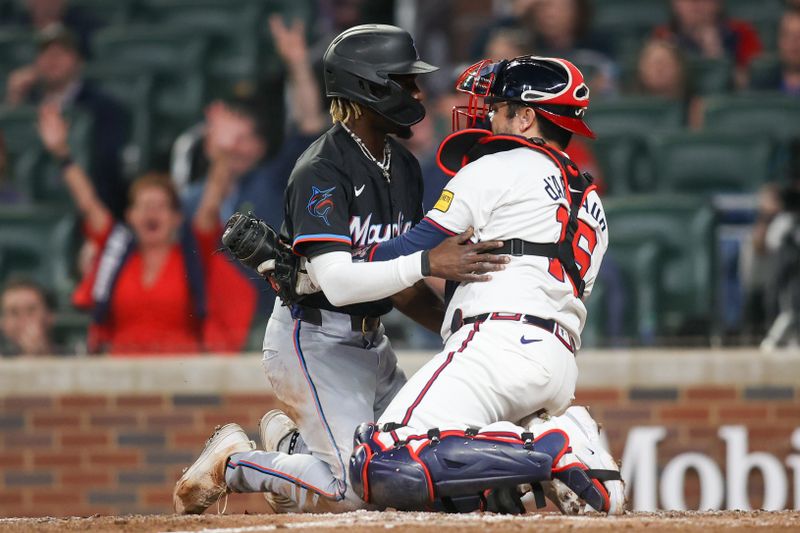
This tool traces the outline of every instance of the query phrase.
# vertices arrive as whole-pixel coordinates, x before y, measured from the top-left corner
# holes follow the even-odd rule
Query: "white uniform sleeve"
[[[580,237],[577,245],[591,257],[588,270],[584,276],[585,285],[584,300],[590,295],[609,243],[607,221],[600,198],[596,191],[592,191],[587,196],[586,200],[579,213],[580,220],[594,230],[596,241],[593,246],[585,237]]]
[[[445,229],[455,233],[460,233],[466,230],[468,226],[473,226],[476,230],[485,227],[497,205],[501,202],[503,196],[508,193],[507,180],[492,176],[492,171],[497,172],[497,165],[493,164],[494,156],[485,156],[480,159],[463,167],[446,185],[434,207],[427,213],[426,217]]]
[[[411,286],[423,278],[421,264],[422,251],[388,261],[371,263],[353,263],[350,252],[334,251],[315,256],[307,265],[309,276],[320,287],[330,303],[337,307],[386,298]]]

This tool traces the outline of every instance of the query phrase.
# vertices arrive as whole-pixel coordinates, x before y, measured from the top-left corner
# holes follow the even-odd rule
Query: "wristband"
[[[429,255],[429,250],[424,250],[421,255],[421,272],[422,276],[426,277],[431,276],[431,269]]]
[[[67,155],[66,157],[59,159],[58,164],[59,162],[59,168],[63,171],[68,167],[74,163],[74,161],[70,155]]]

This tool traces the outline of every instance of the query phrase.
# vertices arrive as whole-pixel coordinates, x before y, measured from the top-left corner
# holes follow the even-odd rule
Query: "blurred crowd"
[[[121,98],[98,75],[98,45],[105,27],[121,24],[86,0],[0,0],[0,60],[11,56],[4,34],[27,34],[35,44],[34,56],[4,72],[3,105],[0,114],[0,210],[37,206],[31,187],[20,186],[25,151],[13,149],[14,133],[3,127],[2,118],[22,109],[36,109],[30,121],[43,151],[35,180],[48,183],[75,216],[67,302],[47,280],[5,267],[0,255],[0,353],[5,356],[81,353],[139,354],[232,353],[256,347],[274,298],[266,283],[242,269],[219,251],[221,228],[232,212],[249,210],[276,227],[282,223],[283,190],[296,158],[330,124],[321,79],[321,56],[333,36],[349,26],[366,22],[396,23],[412,31],[424,59],[442,67],[424,88],[427,116],[407,143],[421,163],[426,184],[425,209],[432,207],[447,179],[435,163],[436,146],[451,129],[451,110],[460,98],[453,88],[456,72],[484,57],[500,59],[529,54],[565,57],[576,63],[587,76],[594,103],[646,97],[678,105],[682,129],[703,131],[707,96],[721,93],[779,95],[800,100],[800,0],[781,0],[779,16],[766,22],[731,16],[724,0],[618,1],[620,20],[595,21],[599,0],[455,0],[431,2],[368,2],[364,0],[298,0],[292,9],[279,13],[257,10],[255,37],[261,62],[244,81],[234,76],[207,83],[201,108],[161,127],[157,121],[149,138],[168,140],[145,147],[136,144],[135,133],[143,120],[140,108]],[[721,327],[744,332],[749,340],[790,335],[797,328],[798,288],[800,157],[790,139],[778,179],[762,187],[751,218],[744,216],[748,235],[729,261],[740,297],[738,317]],[[620,258],[615,258],[613,228],[611,251],[601,276],[606,290],[599,312],[605,316],[601,344],[647,342],[644,338],[626,339],[624,309],[631,300]],[[608,195],[621,191],[596,145],[574,139],[567,152],[582,169],[592,172]],[[402,322],[389,323],[411,347],[429,347],[437,341]],[[59,335],[59,312],[78,317],[75,336]],[[709,89],[709,72],[722,65],[723,81]],[[642,12],[646,5],[664,8],[660,21]],[[129,0],[127,17],[137,19],[137,1]],[[615,31],[631,16],[625,34]],[[155,84],[169,78],[157,71]],[[83,144],[74,142],[83,127]],[[237,59],[222,57],[222,66]]]

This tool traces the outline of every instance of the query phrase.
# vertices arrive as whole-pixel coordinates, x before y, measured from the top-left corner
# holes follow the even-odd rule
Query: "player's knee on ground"
[[[381,433],[374,424],[362,424],[356,431],[353,455],[350,462],[350,480],[355,491],[367,502],[382,508],[391,507],[402,510],[442,510],[454,512],[467,512],[483,508],[485,504],[485,493],[489,490],[539,482],[550,479],[553,461],[566,453],[568,442],[567,435],[560,431],[549,432],[534,441],[532,434],[496,433],[479,433],[475,431],[444,431],[432,430],[423,435],[413,435],[387,446],[379,437]]]

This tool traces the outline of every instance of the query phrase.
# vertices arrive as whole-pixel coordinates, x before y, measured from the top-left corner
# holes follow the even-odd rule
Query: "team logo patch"
[[[447,212],[449,209],[451,204],[454,197],[454,193],[445,189],[442,192],[440,197],[434,205],[434,209],[438,210],[442,212]]]
[[[319,188],[312,186],[312,193],[308,201],[307,206],[308,211],[311,215],[322,219],[326,225],[330,225],[327,216],[330,211],[335,207],[333,200],[331,199],[335,186],[325,190],[320,190]]]

